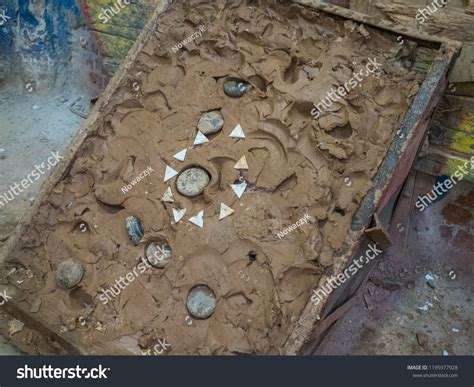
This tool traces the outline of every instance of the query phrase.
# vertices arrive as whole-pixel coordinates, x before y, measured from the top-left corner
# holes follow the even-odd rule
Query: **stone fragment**
[[[198,131],[194,141],[193,144],[194,145],[201,145],[201,144],[209,142],[209,140],[204,134],[199,131]]]
[[[175,223],[179,223],[179,222],[183,217],[185,214],[187,210],[188,209],[180,209],[178,210],[173,208],[172,211],[173,211],[173,215]]]
[[[189,221],[191,223],[201,228],[203,228],[204,222],[204,210],[202,210],[195,216],[190,218]]]
[[[172,168],[168,166],[167,165],[165,171],[164,182],[165,182],[171,179],[179,173]]]
[[[174,158],[180,161],[184,161],[186,156],[187,150],[187,148],[186,148],[173,155],[173,159]]]
[[[224,91],[227,95],[235,98],[239,98],[251,91],[252,87],[250,84],[242,80],[229,80],[224,83]]]
[[[229,216],[234,213],[234,210],[228,206],[223,203],[221,203],[220,211],[219,220],[221,220]]]
[[[229,137],[234,138],[245,138],[245,133],[244,133],[242,128],[240,124],[237,124],[235,128],[233,130],[229,135]]]
[[[164,193],[161,199],[162,202],[167,202],[171,203],[174,202],[173,194],[171,188],[172,187],[168,187]]]
[[[241,157],[234,166],[234,169],[241,170],[248,170],[248,164],[245,155]]]
[[[199,120],[197,127],[199,131],[205,135],[213,134],[219,132],[222,128],[224,124],[224,119],[219,111],[212,111],[203,114]]]
[[[244,180],[242,183],[236,184],[231,185],[231,187],[234,192],[239,199],[240,199],[245,191],[247,184]]]
[[[71,259],[67,259],[59,264],[56,270],[55,275],[55,281],[57,286],[64,289],[68,289],[72,288],[78,284],[82,279],[84,274],[84,270],[81,264]]]
[[[129,235],[130,235],[132,242],[136,245],[138,245],[143,237],[144,233],[144,232],[140,219],[134,216],[128,216],[125,221],[127,230]]]

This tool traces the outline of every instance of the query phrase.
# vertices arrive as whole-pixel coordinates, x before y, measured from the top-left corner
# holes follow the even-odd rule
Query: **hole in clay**
[[[80,287],[73,289],[69,294],[69,299],[72,309],[78,310],[86,308],[86,304],[88,305],[92,305],[93,303],[93,297],[86,292]]]
[[[298,59],[294,57],[292,57],[291,63],[289,67],[285,71],[283,79],[286,83],[290,83],[290,84],[294,83],[298,80],[299,72]]]
[[[246,31],[244,31],[238,35],[239,37],[240,38],[246,41],[255,45],[259,45],[260,43],[260,38],[254,34]]]
[[[101,200],[97,198],[96,199],[96,200],[99,205],[106,213],[111,214],[115,214],[119,212],[125,208],[126,207],[124,207],[120,205],[114,205],[106,203]]]
[[[257,75],[255,75],[250,77],[249,76],[249,81],[256,87],[264,92],[266,92],[267,88],[267,84],[264,78],[261,77]]]
[[[346,214],[345,210],[339,207],[336,207],[335,210],[335,212],[339,213],[340,215],[345,216]]]
[[[328,132],[331,136],[340,139],[347,139],[351,137],[353,132],[353,128],[348,124],[343,126],[337,127]]]
[[[248,255],[249,260],[253,262],[254,261],[256,261],[257,257],[257,253],[253,250],[249,252]]]
[[[74,227],[73,231],[76,233],[85,234],[90,232],[90,227],[88,223],[81,221],[79,221]]]
[[[304,102],[294,102],[291,107],[288,113],[288,117],[292,120],[297,119],[302,119],[303,121],[302,125],[304,126],[305,122],[311,118],[312,120],[311,111],[314,107],[313,103],[306,101],[302,101]]]

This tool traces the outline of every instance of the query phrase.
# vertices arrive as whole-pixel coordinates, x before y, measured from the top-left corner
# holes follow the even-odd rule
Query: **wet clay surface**
[[[352,217],[366,191],[419,85],[414,74],[404,68],[396,38],[368,28],[361,33],[355,23],[331,18],[299,6],[269,2],[184,2],[173,3],[111,100],[96,131],[87,138],[67,174],[42,205],[31,226],[9,258],[1,277],[14,294],[16,303],[89,354],[140,354],[165,339],[170,345],[163,354],[282,354],[282,347],[323,271],[330,270],[334,255],[344,241]],[[332,87],[344,84],[374,56],[382,63],[380,75],[368,75],[346,98],[332,104],[330,111],[313,120],[310,112]],[[185,197],[176,190],[176,177],[164,183],[166,165],[179,172],[196,165],[208,171],[211,180],[199,196]],[[185,307],[189,291],[199,285],[209,286],[216,298],[215,312],[207,319],[194,319]],[[77,287],[69,291],[55,285],[55,271],[60,263],[70,258],[84,267],[84,276]],[[203,113],[219,110],[225,121],[221,131],[208,135],[209,142],[192,148],[198,122]],[[172,250],[172,260],[163,268],[138,266],[150,241],[165,241]],[[240,98],[227,97],[222,88],[227,79],[242,79],[252,84],[252,90]],[[140,218],[144,231],[142,242],[135,246],[127,233],[124,220],[131,215]],[[132,271],[136,276],[117,296],[105,304],[102,289],[108,289]],[[201,23],[208,26],[204,34],[175,53],[170,48],[192,34]],[[308,213],[311,220],[281,239],[276,235]],[[14,274],[6,275],[13,267],[28,268],[33,276],[19,285]],[[150,165],[153,171],[125,194],[121,188],[129,184]],[[239,200],[229,185],[247,181],[245,192]],[[247,138],[239,140],[228,135],[240,123]],[[187,221],[204,210],[203,229]],[[236,212],[219,221],[221,202]],[[249,170],[235,170],[234,164],[245,154]],[[187,209],[184,217],[175,224],[172,209]],[[175,202],[160,201],[169,186]],[[171,157],[188,146],[183,162]]]

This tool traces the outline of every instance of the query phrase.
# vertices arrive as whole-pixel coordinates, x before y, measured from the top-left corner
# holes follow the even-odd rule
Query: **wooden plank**
[[[470,0],[469,4],[466,10],[467,13],[470,14],[474,15],[474,0]]]
[[[364,14],[340,7],[315,0],[295,0],[295,2],[300,4],[305,5],[346,18],[397,34],[401,36],[408,36],[413,40],[417,41],[424,46],[439,47],[439,44],[444,43],[449,47],[459,49],[463,46],[459,42],[451,38],[442,36],[438,34],[434,34],[423,31],[398,23],[387,21],[371,15]]]
[[[351,9],[374,16],[377,15],[387,20],[391,20],[404,25],[427,32],[436,34],[440,34],[460,41],[469,43],[469,37],[474,37],[474,29],[465,26],[472,26],[474,21],[474,14],[465,14],[468,9],[463,1],[449,1],[449,6],[445,7],[437,12],[424,23],[420,24],[416,22],[416,14],[418,10],[424,8],[433,1],[425,0],[401,0],[393,2],[385,1],[351,0]],[[449,79],[451,83],[474,82],[474,45],[467,43],[463,48]],[[463,95],[474,96],[474,85],[468,89],[467,85],[459,86],[455,85],[459,90],[463,89]]]
[[[474,45],[465,45],[463,48],[450,77],[449,80],[452,84],[453,83],[474,82]],[[474,95],[474,90],[469,95]],[[455,85],[455,86],[460,88],[459,86]],[[472,26],[471,29],[474,29]]]
[[[409,26],[425,33],[441,35],[452,39],[464,42],[470,42],[474,43],[474,29],[465,27],[474,25],[474,16],[459,12],[458,8],[445,7],[429,15],[425,11],[425,15],[428,16],[422,24],[417,20],[416,16],[419,11],[419,7],[415,5],[405,4],[387,4],[379,2],[374,5],[385,14],[387,19],[397,23]],[[422,20],[421,13],[419,13],[419,20]]]

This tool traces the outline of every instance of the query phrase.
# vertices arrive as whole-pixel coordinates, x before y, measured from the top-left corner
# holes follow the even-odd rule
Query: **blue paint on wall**
[[[12,57],[15,53],[19,53],[22,59],[30,61],[38,60],[44,63],[49,59],[54,63],[68,60],[71,53],[71,32],[83,23],[80,9],[77,3],[81,0],[45,0],[44,6],[39,7],[33,0],[0,0],[0,12],[5,8],[8,15],[12,17],[6,26],[0,26],[0,60],[7,60],[15,62]],[[13,68],[22,66],[12,65]],[[18,39],[21,35],[22,39]]]
[[[12,55],[13,51],[13,41],[12,30],[15,24],[16,14],[14,7],[16,0],[0,0],[0,12],[3,16],[3,11],[5,11],[5,15],[11,19],[4,21],[0,28],[0,60],[6,60]]]
[[[30,2],[30,0],[19,0],[18,2],[18,6],[20,22],[23,25],[30,27],[34,27],[38,26],[39,22],[38,21],[33,14],[29,11],[28,7]]]

